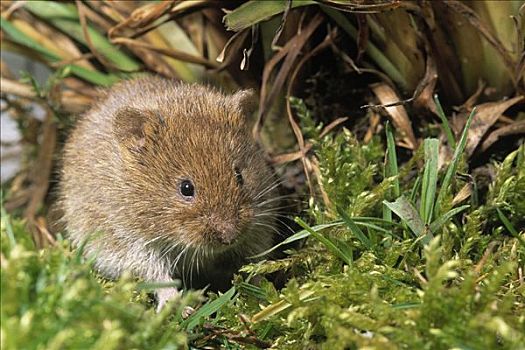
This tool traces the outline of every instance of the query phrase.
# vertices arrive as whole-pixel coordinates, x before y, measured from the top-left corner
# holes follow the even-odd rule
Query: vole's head
[[[116,114],[113,125],[113,130],[121,162],[129,206],[134,211],[129,213],[137,231],[142,232],[151,240],[157,239],[185,247],[200,248],[205,247],[214,252],[221,252],[233,247],[237,250],[245,249],[245,254],[252,254],[267,248],[274,230],[273,209],[277,206],[274,176],[265,162],[262,152],[252,139],[247,119],[251,104],[249,91],[242,91],[228,97],[210,88],[193,85],[176,84],[159,88],[164,90],[151,95],[148,105],[122,107]]]

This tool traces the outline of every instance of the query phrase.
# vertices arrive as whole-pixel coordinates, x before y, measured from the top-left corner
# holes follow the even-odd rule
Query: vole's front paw
[[[159,312],[161,311],[168,301],[176,297],[180,292],[177,288],[164,288],[160,289],[156,292],[158,304],[157,305],[156,311]]]
[[[185,306],[182,312],[182,317],[183,319],[187,319],[190,316],[195,312],[195,310],[194,308],[189,306]]]

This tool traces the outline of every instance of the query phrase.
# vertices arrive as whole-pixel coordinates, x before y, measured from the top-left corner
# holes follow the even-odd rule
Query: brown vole
[[[85,251],[96,256],[95,267],[108,277],[117,277],[126,270],[149,282],[166,282],[181,278],[187,285],[200,287],[210,284],[224,285],[245,258],[270,248],[275,228],[275,211],[278,204],[273,173],[266,164],[261,150],[252,139],[246,119],[249,93],[244,91],[228,96],[208,87],[187,84],[155,77],[145,77],[120,83],[109,90],[104,98],[80,119],[65,146],[60,189],[60,200],[68,233],[77,246],[87,241]],[[164,288],[157,293],[160,307],[178,290]]]

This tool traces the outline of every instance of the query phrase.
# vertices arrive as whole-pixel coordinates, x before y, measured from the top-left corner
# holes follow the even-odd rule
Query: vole
[[[95,266],[105,277],[116,278],[126,270],[148,282],[168,282],[181,278],[188,287],[202,287],[212,283],[221,286],[228,284],[233,273],[247,258],[270,248],[274,237],[278,200],[275,177],[264,158],[264,153],[252,138],[247,117],[250,107],[250,92],[244,90],[231,95],[226,95],[210,87],[173,81],[157,77],[143,77],[117,84],[79,120],[65,145],[59,194],[66,230],[75,245],[85,245],[84,251],[95,256]],[[157,291],[159,309],[177,292],[177,288],[164,288]]]

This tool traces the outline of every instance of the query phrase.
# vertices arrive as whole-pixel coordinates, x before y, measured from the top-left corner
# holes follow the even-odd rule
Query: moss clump
[[[190,292],[159,314],[155,313],[144,292],[138,291],[136,282],[127,277],[115,283],[101,282],[78,252],[71,251],[65,241],[41,251],[35,251],[21,221],[2,214],[2,349],[98,348],[111,349],[143,348],[168,349],[195,347],[256,348],[271,346],[276,349],[347,349],[368,348],[391,349],[521,349],[525,343],[525,302],[523,270],[525,258],[524,209],[525,146],[513,152],[496,168],[495,179],[484,195],[472,196],[454,207],[452,200],[464,183],[454,174],[445,196],[438,196],[446,169],[431,170],[432,162],[418,162],[420,151],[401,170],[401,174],[414,173],[413,177],[397,175],[384,178],[381,160],[384,149],[378,140],[362,146],[349,131],[321,137],[320,128],[312,122],[303,105],[303,123],[314,149],[319,171],[319,195],[310,201],[310,209],[297,220],[305,229],[287,240],[291,241],[307,237],[302,247],[289,251],[286,258],[244,266],[245,275],[236,277],[233,288],[223,295],[208,295],[210,299],[187,319],[181,317],[184,306],[199,306],[200,294]],[[423,198],[442,198],[440,209],[427,217],[429,225],[416,225],[424,220],[417,210]],[[277,290],[268,275],[277,271],[285,273],[289,279],[283,290]],[[380,205],[385,199],[402,209],[385,216],[387,207]],[[393,178],[398,180],[401,200],[392,197]],[[420,186],[425,173],[428,177],[425,183],[435,181],[439,186]]]

